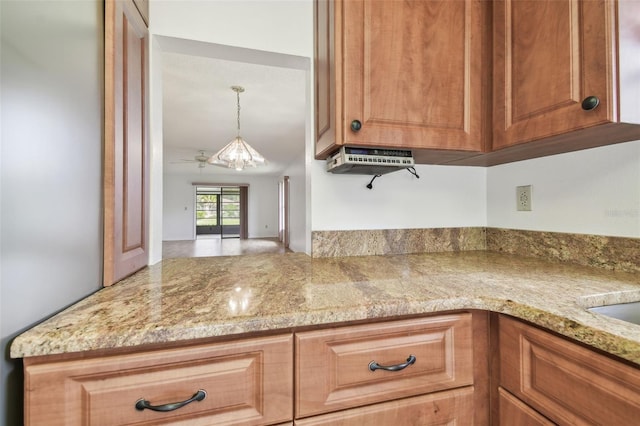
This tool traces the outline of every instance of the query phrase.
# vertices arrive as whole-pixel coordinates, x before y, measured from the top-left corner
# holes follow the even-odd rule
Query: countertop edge
[[[464,310],[477,310],[509,315],[533,324],[640,366],[640,342],[630,339],[622,333],[581,323],[567,316],[508,299],[492,298],[463,298],[437,299],[418,302],[379,304],[372,308],[341,310],[312,311],[304,313],[265,317],[255,317],[232,322],[214,324],[206,327],[189,328],[188,338],[184,338],[185,329],[163,330],[143,334],[121,341],[107,340],[103,343],[93,339],[85,341],[74,339],[74,345],[65,340],[64,347],[48,346],[44,348],[32,344],[26,337],[18,336],[11,344],[10,357],[15,359],[118,349],[144,350],[145,346],[169,343],[192,342],[209,338],[243,336],[252,333],[287,331],[308,327],[327,327],[348,325],[349,322],[372,320],[380,321],[401,319],[402,317],[443,313]]]

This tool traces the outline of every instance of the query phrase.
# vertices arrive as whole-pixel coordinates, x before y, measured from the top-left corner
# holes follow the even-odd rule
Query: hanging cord
[[[365,186],[369,189],[372,189],[373,187],[373,183],[375,179],[381,176],[380,174],[375,174],[377,175],[374,175],[370,182]]]
[[[236,90],[237,98],[237,136],[240,137],[240,90]]]
[[[414,167],[408,167],[407,170],[408,171],[417,178],[419,179],[420,178],[416,171]]]

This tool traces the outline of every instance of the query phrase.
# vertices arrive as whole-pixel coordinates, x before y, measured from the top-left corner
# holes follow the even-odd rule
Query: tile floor
[[[218,236],[213,237],[209,236],[203,238],[199,238],[195,240],[175,241],[163,241],[163,258],[192,257],[229,256],[263,253],[286,253],[292,251],[284,248],[277,238],[257,238],[241,240],[238,238],[228,238],[222,239]]]

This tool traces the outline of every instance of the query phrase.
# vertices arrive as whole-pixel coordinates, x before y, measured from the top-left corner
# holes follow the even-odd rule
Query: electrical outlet
[[[531,189],[532,189],[531,185],[524,186],[517,186],[516,191],[517,211],[532,211],[532,193]]]

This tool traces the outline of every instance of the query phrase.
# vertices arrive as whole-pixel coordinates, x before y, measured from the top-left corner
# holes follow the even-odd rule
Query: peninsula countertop
[[[11,346],[11,356],[15,358],[121,348],[276,330],[290,330],[302,327],[334,324],[455,310],[477,309],[507,314],[530,322],[640,365],[640,326],[589,312],[587,307],[640,300],[640,278],[638,274],[618,272],[484,251],[329,258],[314,258],[298,253],[220,257],[168,259],[149,267],[114,285],[100,290],[15,338]]]

